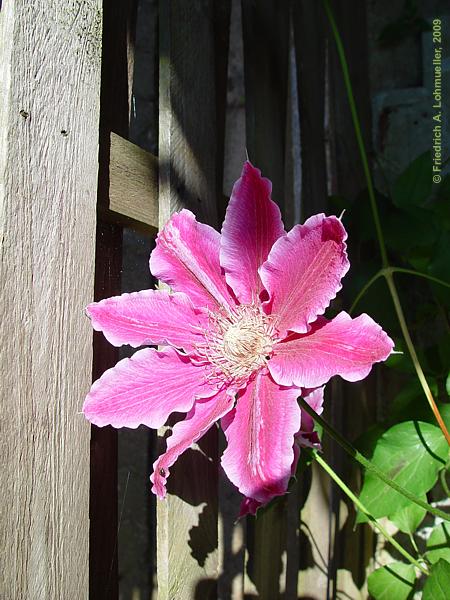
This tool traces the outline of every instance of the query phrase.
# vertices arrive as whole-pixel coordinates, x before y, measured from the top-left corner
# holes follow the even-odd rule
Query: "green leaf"
[[[448,600],[450,593],[450,563],[442,559],[441,559],[432,567],[430,576],[427,579],[423,591],[422,600]]]
[[[429,197],[431,193],[432,182],[431,171],[431,153],[427,151],[416,158],[397,179],[393,186],[392,195],[393,203],[400,208],[404,208],[422,205]]]
[[[426,555],[428,559],[432,564],[436,563],[441,559],[443,559],[450,563],[450,524],[445,522],[444,522],[434,528],[427,542],[427,550]]]
[[[372,458],[372,462],[398,484],[417,496],[421,496],[431,489],[437,480],[438,473],[445,463],[449,452],[446,440],[438,427],[425,422],[415,421],[407,421],[391,427],[378,441]],[[390,517],[409,504],[408,500],[379,479],[372,473],[366,472],[360,496],[361,501],[375,518],[386,516]],[[367,520],[363,513],[358,513],[357,522],[363,522]]]
[[[376,600],[406,600],[411,597],[414,590],[415,576],[414,566],[399,562],[395,562],[378,569],[369,575],[368,580],[368,590],[370,595]]]
[[[411,503],[397,512],[390,518],[399,529],[401,531],[408,534],[413,534],[425,517],[427,511],[423,508],[415,504]],[[427,502],[427,498],[424,493],[420,498],[420,499]]]
[[[450,397],[450,371],[449,373],[446,380],[446,391],[448,396]]]

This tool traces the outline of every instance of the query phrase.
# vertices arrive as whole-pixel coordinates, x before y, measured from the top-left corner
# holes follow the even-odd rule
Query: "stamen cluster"
[[[264,314],[259,306],[255,304],[243,304],[237,306],[231,311],[210,312],[209,325],[205,332],[205,343],[197,348],[199,355],[204,358],[214,367],[213,376],[224,382],[230,382],[239,383],[246,380],[257,370],[266,365],[272,353],[275,341],[275,333],[271,317]]]

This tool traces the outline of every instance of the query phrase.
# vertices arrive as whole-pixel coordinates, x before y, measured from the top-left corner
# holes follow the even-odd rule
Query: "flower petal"
[[[257,501],[252,498],[245,497],[242,501],[240,507],[239,515],[238,516],[238,520],[248,515],[256,515],[257,511],[262,505],[262,503]]]
[[[116,346],[128,344],[134,347],[145,345],[167,344],[190,351],[195,345],[204,342],[204,337],[202,331],[207,327],[208,319],[206,314],[193,307],[188,297],[183,293],[170,294],[165,291],[146,290],[138,292],[125,294],[105,299],[99,302],[90,304],[85,311],[91,319],[93,327],[96,331],[102,331],[109,342]]]
[[[245,162],[241,177],[234,185],[222,229],[220,256],[220,262],[225,271],[226,280],[241,303],[249,304],[258,297],[263,288],[258,272],[259,267],[265,262],[274,243],[279,237],[285,234],[280,211],[278,207],[271,199],[272,184],[268,179],[262,178],[259,170],[252,166],[250,162]]]
[[[229,444],[222,457],[222,465],[230,480],[238,487],[240,492],[249,498],[265,503],[275,496],[283,494],[286,490],[291,473],[291,468],[294,458],[293,446],[295,433],[300,429],[300,410],[296,400],[301,390],[282,388],[273,381],[266,370],[262,370],[248,385],[246,389],[239,394],[232,421],[224,431]]]
[[[312,448],[316,447],[321,448],[320,440],[317,434],[314,430],[314,420],[307,412],[302,409],[301,412],[301,428],[295,437],[296,444]],[[316,388],[310,389],[306,388],[302,390],[301,396],[319,416],[323,412],[324,390],[324,386]]]
[[[88,420],[99,426],[111,425],[115,427],[125,427],[135,428],[142,424],[154,428],[161,427],[172,412],[186,412],[190,410],[196,398],[210,397],[216,393],[216,387],[206,381],[207,366],[193,366],[188,357],[178,354],[172,347],[161,351],[147,348],[137,352],[131,357],[119,361],[116,366],[104,373],[92,386],[83,406],[83,412]]]
[[[150,257],[150,269],[153,275],[168,284],[173,290],[187,293],[195,306],[215,309],[219,305],[235,305],[226,283],[219,261],[220,234],[210,226],[197,222],[192,212],[184,209],[180,212],[174,214],[157,237],[156,246]]]
[[[358,381],[367,376],[375,362],[383,361],[390,355],[394,344],[381,327],[365,314],[353,319],[344,311],[332,320],[323,324],[325,320],[321,318],[319,327],[313,327],[309,333],[295,336],[290,340],[277,344],[274,349],[274,353],[268,364],[269,369],[274,379],[281,385],[294,385],[311,388],[323,385],[334,375],[339,375],[349,381]]]
[[[308,324],[316,319],[317,315],[322,314],[341,287],[341,279],[349,269],[349,262],[347,258],[345,240],[347,235],[341,221],[333,216],[327,217],[322,214],[310,218],[302,225],[297,225],[286,235],[276,241],[267,260],[260,269],[260,275],[264,286],[269,293],[269,299],[265,304],[265,310],[275,315],[274,323],[282,337],[288,330],[304,333],[308,331]]]
[[[157,459],[153,465],[154,469],[151,479],[153,484],[152,491],[161,498],[164,498],[166,494],[166,484],[169,473],[169,469],[174,463],[178,457],[196,441],[202,437],[211,426],[225,414],[232,409],[234,401],[234,396],[231,390],[224,389],[217,393],[214,397],[203,400],[197,400],[189,413],[183,421],[177,422],[173,428],[172,434],[167,441],[167,451]]]

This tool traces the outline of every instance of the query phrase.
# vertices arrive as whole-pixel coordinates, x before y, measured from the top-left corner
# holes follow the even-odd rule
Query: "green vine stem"
[[[450,288],[450,283],[430,275],[415,270],[397,267],[393,267],[389,267],[380,269],[363,287],[358,294],[351,307],[348,313],[352,314],[359,302],[374,282],[381,277],[385,277],[387,273],[402,273],[424,278],[437,284]]]
[[[313,456],[316,461],[351,500],[358,509],[366,515],[373,525],[385,538],[389,542],[412,564],[417,567],[420,571],[426,575],[429,575],[427,569],[421,564],[395,540],[371,513],[366,508],[355,494],[351,490],[340,478],[320,455],[317,450],[306,449]]]
[[[449,445],[450,445],[450,435],[440,413],[425,377],[409,332],[393,277],[392,268],[389,263],[377,205],[367,156],[365,148],[359,119],[347,62],[340,34],[328,0],[323,0],[325,11],[327,15],[336,45],[337,51],[343,74],[344,83],[348,99],[358,147],[366,180],[372,213],[379,245],[384,275],[389,288],[402,332],[417,375],[429,404],[438,423]]]
[[[346,453],[363,466],[368,471],[372,473],[381,480],[397,492],[435,516],[450,522],[450,515],[443,511],[432,506],[426,502],[418,498],[410,492],[390,479],[387,475],[367,459],[355,448],[338,432],[328,423],[314,411],[304,399],[300,398],[299,403],[302,409],[306,412],[344,449]]]

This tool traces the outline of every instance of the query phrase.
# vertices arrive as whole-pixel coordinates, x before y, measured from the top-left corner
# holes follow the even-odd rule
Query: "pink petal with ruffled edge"
[[[220,234],[211,227],[202,223],[197,222],[194,215],[184,208],[180,213],[175,213],[158,235],[156,245],[150,257],[150,269],[153,275],[167,284],[175,291],[187,293],[195,306],[216,309],[220,305],[236,305],[227,287],[226,281],[219,262]]]
[[[92,386],[83,406],[83,414],[94,424],[100,426],[111,425],[115,427],[126,427],[135,428],[143,424],[155,429],[164,424],[170,414],[174,412],[186,412],[190,410],[196,398],[210,397],[217,392],[217,388],[206,381],[208,371],[206,366],[194,366],[186,356],[178,354],[174,349],[168,348],[162,351],[151,349],[144,349],[137,352],[131,357],[119,361],[116,366],[104,373]]]
[[[250,303],[258,297],[263,288],[258,272],[259,267],[265,262],[274,243],[279,237],[285,234],[280,211],[278,207],[271,199],[272,184],[268,179],[262,178],[259,170],[252,166],[250,162],[245,162],[241,177],[234,185],[222,229],[220,256],[220,262],[225,271],[226,280],[241,303]]]
[[[345,240],[347,235],[341,222],[335,216],[327,217],[322,214],[310,218],[302,225],[297,225],[286,235],[276,241],[267,260],[260,269],[260,275],[264,286],[269,293],[269,299],[265,304],[265,311],[275,315],[274,323],[282,338],[288,330],[304,333],[308,331],[308,324],[315,320],[318,314],[322,314],[341,288],[341,279],[349,269],[349,262],[347,258]]]
[[[300,392],[296,389],[287,389],[275,384],[265,370],[259,372],[256,376],[239,395],[231,424],[229,420],[225,432],[228,444],[222,458],[222,465],[228,477],[245,496],[264,503],[285,492],[289,481],[294,454],[293,449],[294,435],[300,428],[300,410],[296,400]]]
[[[341,312],[338,316],[319,328],[313,328],[309,334],[294,336],[291,340],[277,344],[268,366],[273,377],[280,385],[294,385],[311,388],[323,385],[334,375],[339,375],[348,381],[358,381],[367,376],[375,362],[384,361],[390,354],[394,345],[392,341],[377,323],[364,313],[353,320],[346,312]]]
[[[192,409],[183,421],[179,421],[173,428],[172,434],[167,441],[167,451],[157,459],[153,465],[154,471],[151,478],[153,484],[152,491],[161,498],[164,498],[166,494],[166,484],[169,473],[169,469],[180,455],[205,434],[208,429],[225,414],[232,409],[234,401],[234,395],[232,390],[222,390],[215,396],[206,400],[196,401]]]
[[[320,440],[317,434],[314,430],[314,420],[307,412],[302,409],[301,412],[301,430],[295,435],[296,444],[307,447],[316,448],[321,448]],[[323,411],[324,391],[324,387],[318,387],[320,388],[310,389],[306,388],[302,390],[301,396],[319,416]]]
[[[323,411],[324,391],[324,387],[320,387],[313,389],[306,388],[302,390],[301,396],[318,415],[321,415]],[[301,433],[308,433],[313,431],[314,427],[314,419],[302,409],[301,424]]]
[[[190,351],[198,344],[204,341],[204,331],[208,324],[208,318],[206,314],[193,307],[188,297],[183,293],[170,294],[164,291],[146,290],[109,298],[88,305],[86,312],[91,319],[93,328],[97,331],[102,331],[109,342],[116,346],[128,344],[134,347],[145,345],[167,344]]]

